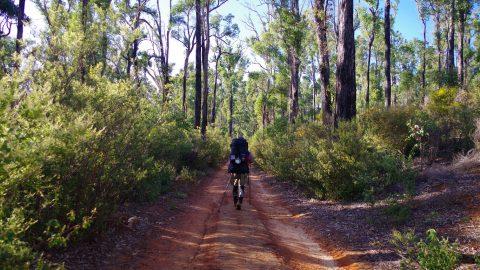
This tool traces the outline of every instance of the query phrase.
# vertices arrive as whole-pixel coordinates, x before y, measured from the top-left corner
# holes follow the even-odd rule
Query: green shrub
[[[41,77],[29,85],[31,92],[25,96],[21,95],[19,85],[22,78],[4,77],[0,82],[0,224],[5,225],[14,220],[18,226],[5,233],[0,227],[0,259],[8,264],[0,268],[17,268],[9,265],[41,265],[41,251],[60,249],[87,236],[93,231],[103,229],[109,216],[126,200],[152,201],[168,189],[178,173],[185,167],[204,170],[209,166],[217,166],[226,155],[225,139],[216,131],[210,131],[206,141],[202,141],[197,131],[174,113],[167,113],[154,101],[146,98],[145,90],[132,88],[135,84],[128,80],[109,81],[99,75],[99,71],[93,70],[88,85],[74,81],[67,87],[51,81],[43,82]],[[45,78],[55,78],[55,74],[45,69]],[[10,231],[19,232],[12,236]]]
[[[152,201],[156,199],[160,195],[166,192],[170,184],[173,180],[175,178],[176,170],[171,164],[163,162],[155,162],[152,166],[148,168],[143,172],[138,174],[138,181],[134,191],[134,195],[136,200],[143,201]]]
[[[193,171],[189,169],[187,168],[189,167],[183,167],[178,175],[176,180],[183,183],[192,183],[197,179],[198,175],[197,176],[197,171]]]
[[[427,111],[429,116],[435,123],[436,128],[429,131],[430,137],[428,145],[437,149],[439,155],[450,157],[459,152],[471,149],[474,145],[471,137],[475,129],[475,123],[474,121],[476,113],[475,108],[462,101],[458,101],[459,92],[457,88],[443,88],[430,92],[430,100],[427,106]]]
[[[379,148],[389,151],[401,152],[408,157],[424,156],[433,159],[439,156],[450,158],[459,152],[466,151],[473,147],[472,136],[475,129],[474,119],[478,115],[480,107],[474,104],[476,100],[469,95],[463,99],[457,88],[443,88],[431,91],[425,110],[412,107],[398,107],[387,110],[383,108],[372,108],[359,115],[359,125],[364,129],[369,140]],[[412,127],[417,127],[424,133],[419,142],[418,138],[418,132]]]
[[[229,146],[227,137],[223,135],[217,130],[207,130],[207,136],[205,141],[197,134],[194,140],[194,144],[195,146],[194,151],[196,155],[196,164],[192,167],[198,170],[203,170],[209,167],[213,167],[217,166],[226,161],[229,150]]]
[[[389,200],[387,206],[387,207],[384,211],[384,212],[390,219],[393,223],[398,224],[402,224],[406,222],[410,216],[411,214],[411,208],[407,205],[399,203],[397,200]]]
[[[403,234],[394,230],[391,242],[397,252],[402,258],[401,265],[403,269],[414,269],[418,268],[428,270],[450,270],[454,269],[458,266],[460,258],[460,254],[458,250],[458,243],[451,243],[448,239],[443,237],[439,238],[436,231],[433,228],[427,231],[425,239],[418,239],[412,230]]]
[[[264,169],[274,174],[280,178],[295,182],[307,188],[319,197],[339,200],[362,199],[370,199],[383,192],[386,188],[395,184],[411,183],[414,178],[413,172],[408,169],[408,164],[401,155],[388,152],[377,147],[367,139],[363,130],[354,123],[341,123],[338,129],[334,131],[315,123],[300,126],[290,130],[279,124],[268,128],[256,134],[253,141],[253,149],[255,156],[255,161]]]
[[[381,148],[400,152],[408,155],[409,142],[407,139],[409,135],[409,129],[408,124],[414,117],[416,110],[412,107],[396,107],[388,110],[381,108],[372,108],[364,112],[358,117],[360,126],[366,130],[366,134],[373,143]]]
[[[15,209],[12,214],[7,218],[5,220],[0,212],[0,269],[59,269],[64,268],[59,265],[55,265],[48,263],[40,256],[36,252],[32,250],[28,243],[21,240],[23,238],[24,234],[33,223],[33,221],[27,221],[24,216],[21,210]]]

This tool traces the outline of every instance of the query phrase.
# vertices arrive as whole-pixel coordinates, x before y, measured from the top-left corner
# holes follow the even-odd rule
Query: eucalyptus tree
[[[243,71],[245,68],[246,60],[242,54],[242,47],[235,48],[229,47],[226,54],[221,60],[221,69],[220,73],[223,78],[224,82],[224,86],[228,92],[228,115],[227,119],[228,131],[229,136],[232,137],[233,135],[234,123],[234,119],[235,95],[238,88],[243,75]]]
[[[261,92],[258,96],[256,101],[257,107],[261,109],[262,123],[263,128],[275,118],[275,111],[274,102],[270,102],[272,91],[275,87],[276,83],[275,77],[279,70],[284,68],[285,64],[285,58],[281,49],[279,42],[276,42],[278,35],[273,26],[278,16],[278,8],[274,2],[269,0],[260,0],[264,9],[259,9],[257,5],[244,5],[250,12],[244,23],[253,35],[246,40],[248,44],[255,54],[251,61],[264,72],[266,76],[250,77],[265,80],[264,87],[259,88]]]
[[[425,93],[426,83],[426,65],[427,41],[426,34],[427,36],[427,22],[429,14],[429,3],[425,0],[416,0],[417,7],[420,19],[422,23],[423,29],[423,38],[422,59],[421,80],[422,85],[423,93]],[[426,98],[423,94],[422,99]]]
[[[123,37],[126,48],[126,53],[125,57],[127,62],[126,67],[126,72],[127,76],[132,76],[132,65],[133,67],[133,77],[138,86],[140,80],[139,76],[140,66],[139,68],[140,62],[138,58],[140,47],[140,43],[145,40],[142,25],[148,22],[145,17],[145,15],[152,15],[153,12],[147,6],[148,0],[138,0],[133,4],[128,0],[123,0],[118,3],[120,11],[122,23],[128,27],[129,35]]]
[[[24,23],[26,18],[25,17],[25,0],[19,0],[19,3],[17,11],[17,27],[16,46],[16,50],[17,54],[20,54],[22,46],[23,34]]]
[[[317,38],[320,56],[319,59],[319,63],[321,86],[322,117],[323,125],[331,125],[333,122],[333,116],[332,112],[331,99],[329,90],[330,80],[330,66],[328,44],[327,37],[328,25],[327,23],[329,19],[328,8],[328,1],[320,0],[315,0],[313,9],[314,11],[314,16],[316,27]]]
[[[208,95],[210,87],[209,86],[209,76],[208,71],[209,67],[210,41],[210,14],[215,10],[224,5],[229,0],[204,0],[203,6],[199,6],[200,10],[200,15],[202,16],[200,22],[197,18],[197,28],[201,27],[201,32],[200,36],[196,36],[198,41],[197,44],[200,44],[200,51],[197,49],[196,53],[200,53],[201,57],[197,55],[201,61],[202,68],[195,72],[203,72],[203,89],[200,89],[201,95],[201,116],[199,116],[201,119],[201,129],[202,137],[205,138],[207,130],[208,118]],[[202,3],[198,3],[199,5]],[[202,87],[200,84],[200,88]],[[199,14],[195,15],[198,16]]]
[[[391,5],[390,0],[385,0],[384,16],[384,20],[385,54],[385,106],[390,109],[391,103],[391,20],[390,15]]]
[[[278,35],[279,40],[281,40],[281,46],[285,53],[290,75],[289,98],[289,111],[288,118],[290,123],[295,123],[297,117],[299,112],[300,73],[301,58],[304,51],[304,42],[306,25],[302,15],[300,12],[299,1],[297,0],[280,1],[280,5],[277,8],[277,17],[273,26]]]
[[[213,60],[215,64],[214,73],[214,79],[213,92],[211,114],[210,123],[214,124],[216,119],[217,103],[217,93],[219,77],[219,68],[220,60],[222,56],[229,53],[228,50],[229,47],[233,46],[233,39],[237,38],[239,34],[239,28],[237,24],[233,23],[234,16],[231,14],[225,15],[227,16],[217,15],[213,16],[211,22],[211,35],[214,39],[215,43],[215,51]]]
[[[353,0],[340,0],[339,7],[339,18],[338,22],[339,28],[337,53],[336,90],[335,126],[337,125],[339,120],[349,120],[355,117],[356,113],[356,92],[355,69],[355,50],[353,10],[354,11]]]
[[[478,4],[478,1],[473,0],[458,0],[458,44],[457,55],[458,53],[457,60],[457,73],[458,81],[461,87],[464,87],[465,81],[465,55],[464,51],[465,47],[465,36],[466,30],[465,32],[466,23],[467,19],[470,14],[474,4]]]
[[[455,0],[450,0],[449,21],[448,41],[447,46],[447,50],[446,61],[445,65],[447,73],[447,78],[449,83],[452,84],[455,71],[454,72],[455,66],[455,23],[456,9]]]
[[[182,109],[185,115],[187,109],[186,104],[188,71],[189,59],[192,52],[195,47],[195,30],[194,13],[195,5],[194,0],[181,0],[173,6],[172,11],[172,38],[178,41],[183,45],[185,49],[183,70],[182,85]]]
[[[196,20],[195,27],[195,37],[196,41],[195,48],[195,90],[194,113],[194,124],[195,128],[199,128],[201,123],[201,110],[202,88],[202,44],[201,46],[202,38],[202,11],[201,13],[202,8],[200,0],[195,0],[195,16]]]
[[[299,66],[300,68],[300,54],[302,46],[302,29],[293,29],[292,36],[291,35],[292,41],[288,50],[288,61],[290,68],[291,77],[290,94],[290,105],[289,122],[294,124],[298,114],[299,108],[298,101],[300,88]],[[297,28],[298,28],[301,21],[299,2],[298,0],[290,0],[290,13],[292,21]]]
[[[148,54],[149,59],[154,59],[154,65],[152,65],[151,69],[148,73],[162,93],[162,98],[163,102],[166,102],[169,95],[170,79],[170,75],[171,71],[169,59],[170,53],[170,43],[172,31],[173,19],[174,12],[173,12],[172,0],[168,0],[168,19],[164,21],[162,12],[166,11],[160,9],[160,0],[156,0],[153,8],[148,5],[148,0],[146,0],[145,7],[143,8],[144,12],[150,15],[151,20],[147,20],[142,18],[140,20],[141,23],[145,23],[149,28],[149,40],[152,48],[151,53]]]
[[[370,102],[370,88],[371,84],[370,79],[370,71],[372,54],[372,50],[375,40],[376,34],[379,29],[380,24],[379,21],[380,10],[379,7],[379,0],[366,0],[368,7],[368,12],[363,12],[363,10],[360,10],[360,16],[363,23],[363,30],[368,32],[368,39],[367,58],[366,81],[367,83],[365,97],[365,104],[368,109]]]
[[[442,73],[443,59],[444,52],[442,48],[442,17],[445,12],[445,0],[425,0],[428,7],[430,11],[430,15],[433,17],[434,25],[434,35],[436,48],[437,58],[437,74],[439,77]],[[436,78],[440,81],[440,77]]]

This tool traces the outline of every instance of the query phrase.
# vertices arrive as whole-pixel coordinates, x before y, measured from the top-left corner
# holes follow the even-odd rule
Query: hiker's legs
[[[242,196],[238,198],[240,204],[242,204],[245,192],[245,185],[241,185],[242,195]],[[238,190],[238,185],[237,188]]]
[[[232,174],[230,179],[230,183],[231,183],[233,187],[232,192],[234,205],[240,210],[240,206],[243,202],[243,198],[245,193],[245,185],[247,181],[247,174]],[[239,190],[239,183],[240,185],[241,190]]]
[[[238,188],[237,181],[238,181],[235,174],[231,174],[230,182],[233,188],[232,192],[234,205],[237,205],[238,199]]]
[[[234,185],[233,188],[233,197],[234,205],[236,205],[238,201],[238,186]]]

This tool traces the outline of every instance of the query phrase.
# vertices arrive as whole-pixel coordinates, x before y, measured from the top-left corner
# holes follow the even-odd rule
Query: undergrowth
[[[226,138],[216,131],[210,130],[204,142],[196,129],[171,109],[163,108],[146,95],[145,89],[133,87],[133,83],[127,79],[112,82],[102,78],[98,70],[92,70],[88,84],[73,83],[67,88],[60,82],[44,82],[40,79],[31,83],[29,95],[23,95],[18,85],[26,78],[5,76],[0,83],[0,269],[57,267],[44,261],[40,254],[44,251],[61,249],[105,227],[108,217],[125,201],[151,201],[169,189],[177,175],[192,180],[194,172],[218,165],[226,155]],[[55,71],[46,69],[43,75],[47,78],[55,78]]]

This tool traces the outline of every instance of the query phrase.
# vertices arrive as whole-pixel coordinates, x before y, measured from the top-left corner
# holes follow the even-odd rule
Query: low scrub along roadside
[[[51,266],[42,259],[41,251],[64,248],[71,242],[86,237],[93,231],[102,229],[108,216],[125,200],[153,200],[170,186],[178,173],[187,170],[201,170],[218,164],[226,152],[224,138],[214,131],[209,134],[206,142],[202,142],[200,137],[187,122],[173,113],[167,114],[150,98],[146,99],[146,90],[132,88],[132,81],[109,82],[93,71],[89,84],[74,83],[65,89],[60,82],[32,83],[29,87],[31,93],[23,96],[18,87],[23,78],[5,77],[0,84],[0,269],[47,268]],[[44,74],[46,78],[55,78],[55,74]]]
[[[365,132],[354,123],[341,123],[338,129],[333,131],[320,124],[314,123],[300,126],[285,132],[287,126],[278,124],[256,133],[253,147],[257,162],[259,166],[281,178],[291,180],[305,187],[319,197],[337,200],[366,199],[370,200],[391,185],[400,184],[407,189],[412,186],[414,174],[405,158],[401,154],[382,149],[368,140]]]
[[[341,123],[337,129],[332,130],[319,123],[310,123],[300,124],[293,127],[280,120],[273,125],[257,132],[254,137],[253,148],[259,166],[280,178],[293,181],[305,187],[319,197],[337,200],[363,199],[373,201],[390,187],[396,186],[394,190],[408,193],[413,191],[415,175],[411,165],[414,159],[418,157],[423,164],[439,157],[449,160],[459,153],[465,152],[475,146],[472,136],[475,130],[475,118],[479,116],[478,105],[471,104],[471,98],[462,96],[456,88],[443,88],[432,93],[424,111],[411,107],[398,107],[387,110],[380,108],[372,108],[357,116],[357,120],[349,123]]]

